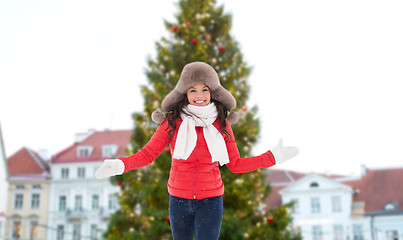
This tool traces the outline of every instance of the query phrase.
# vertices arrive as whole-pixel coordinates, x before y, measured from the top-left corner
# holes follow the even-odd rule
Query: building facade
[[[280,190],[283,202],[294,202],[294,207],[292,211],[294,219],[293,225],[297,227],[304,239],[329,240],[357,239],[358,240],[371,239],[371,232],[369,219],[365,217],[363,212],[355,210],[353,201],[354,189],[349,186],[316,174],[310,174],[284,189]]]
[[[47,239],[46,232],[48,221],[48,208],[50,177],[48,163],[35,152],[29,149],[24,147],[8,158],[7,163],[9,173],[8,184],[8,201],[6,213],[7,217],[4,239],[31,239],[42,240]]]
[[[403,239],[403,195],[400,190],[400,186],[403,181],[403,168],[375,169],[367,169],[363,167],[362,176],[352,177],[309,174],[303,176],[290,172],[282,175],[289,176],[281,181],[277,180],[281,174],[272,172],[272,192],[267,202],[268,207],[274,207],[283,203],[294,202],[294,206],[291,210],[293,218],[293,227],[302,234],[303,239],[322,240],[394,240]]]
[[[107,228],[110,215],[119,208],[118,199],[117,195],[121,188],[110,184],[109,179],[98,180],[93,177],[96,170],[106,158],[113,158],[126,155],[126,149],[128,148],[132,130],[111,131],[108,130],[100,132],[91,131],[85,134],[80,134],[76,136],[76,142],[69,147],[52,157],[51,162],[52,181],[51,183],[49,213],[49,222],[52,223],[52,228],[48,230],[49,239],[61,240],[98,239],[102,239],[102,234]]]
[[[1,125],[0,126],[0,197],[1,195],[0,202],[0,239],[4,239],[6,220],[6,211],[8,196],[8,185],[7,181],[8,175],[8,171],[6,161],[6,157],[3,138],[2,136]]]
[[[371,227],[371,239],[376,240],[403,240],[403,194],[401,190],[402,188],[403,176],[403,168],[366,169],[365,166],[362,170],[362,177],[358,180],[344,182],[355,189],[356,194],[354,194],[354,203],[359,205],[363,209],[365,217],[369,220]]]

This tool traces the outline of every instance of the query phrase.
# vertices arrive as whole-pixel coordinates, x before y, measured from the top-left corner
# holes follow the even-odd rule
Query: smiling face
[[[205,84],[201,83],[197,83],[187,90],[187,97],[189,104],[196,106],[207,106],[210,102],[211,95],[210,94],[210,90]]]

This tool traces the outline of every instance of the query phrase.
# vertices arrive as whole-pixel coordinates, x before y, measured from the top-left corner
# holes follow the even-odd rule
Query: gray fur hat
[[[208,86],[211,92],[211,98],[222,103],[226,108],[230,111],[236,107],[236,101],[229,91],[222,87],[219,80],[218,75],[214,68],[208,64],[203,62],[194,62],[186,65],[185,66],[182,71],[178,82],[174,89],[164,98],[161,105],[162,111],[167,112],[173,109],[180,100],[182,95],[186,94],[187,90],[195,84],[201,82]],[[152,119],[154,122],[161,123],[165,118],[164,114],[158,111],[154,111],[152,115]],[[231,112],[226,120],[232,124],[238,122],[238,116],[236,112]]]

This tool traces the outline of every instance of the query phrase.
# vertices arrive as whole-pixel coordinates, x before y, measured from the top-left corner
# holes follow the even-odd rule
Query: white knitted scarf
[[[199,126],[203,127],[203,133],[210,153],[212,157],[212,162],[219,161],[221,166],[225,164],[229,163],[228,153],[224,139],[220,132],[212,124],[216,119],[218,114],[217,109],[214,103],[210,103],[209,105],[200,107],[201,106],[188,105],[182,109],[184,113],[180,113],[183,120],[179,128],[174,151],[173,158],[186,160],[195,148],[197,140],[197,136],[195,127]]]

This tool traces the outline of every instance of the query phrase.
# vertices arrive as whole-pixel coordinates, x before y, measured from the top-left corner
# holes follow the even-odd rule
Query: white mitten
[[[95,173],[95,177],[98,179],[101,179],[109,177],[116,175],[120,175],[123,174],[125,166],[124,165],[123,161],[122,161],[118,159],[106,159],[102,165],[97,169]]]
[[[284,140],[280,139],[277,145],[271,151],[273,154],[275,158],[276,164],[280,164],[298,155],[299,151],[300,150],[296,147],[290,146],[283,146],[283,141]]]

